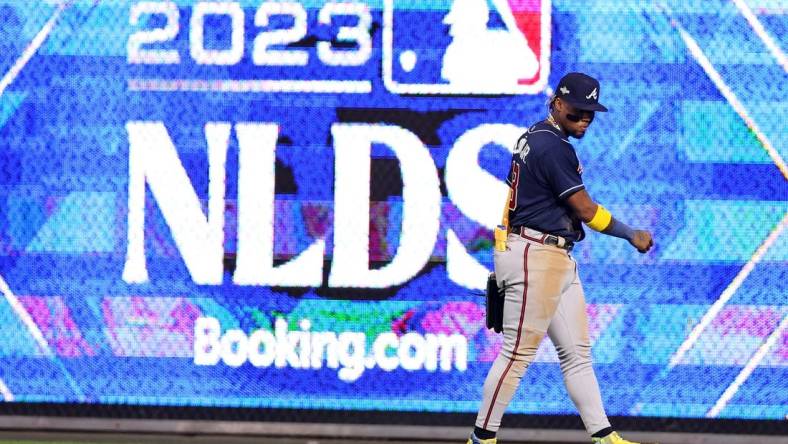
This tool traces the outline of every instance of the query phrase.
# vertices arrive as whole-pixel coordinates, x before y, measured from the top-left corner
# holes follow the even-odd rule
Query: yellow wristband
[[[598,204],[596,212],[592,220],[587,223],[589,227],[597,231],[601,232],[609,226],[611,222],[612,218],[611,213],[602,206]]]

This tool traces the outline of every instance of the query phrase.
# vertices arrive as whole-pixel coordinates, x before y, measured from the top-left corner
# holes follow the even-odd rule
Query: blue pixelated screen
[[[548,99],[562,74],[579,70],[600,79],[599,100],[611,110],[597,115],[585,138],[573,141],[589,194],[627,224],[653,232],[656,247],[642,256],[624,240],[592,232],[572,250],[585,291],[594,366],[608,415],[639,417],[782,419],[788,414],[788,132],[784,131],[788,107],[788,6],[781,0],[687,1],[460,0],[274,1],[0,0],[0,393],[5,401],[284,409],[476,413],[485,376],[502,345],[502,336],[485,328],[484,286],[492,264],[493,233],[507,196],[506,177],[514,144],[525,128],[546,117]],[[513,414],[570,415],[576,411],[565,390],[554,346],[545,338],[508,409]]]

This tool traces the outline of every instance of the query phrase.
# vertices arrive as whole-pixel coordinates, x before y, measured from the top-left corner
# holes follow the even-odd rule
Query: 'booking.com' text
[[[231,367],[238,367],[248,362],[257,367],[267,367],[305,369],[320,369],[324,367],[336,369],[339,379],[346,382],[352,382],[358,379],[366,369],[380,368],[386,371],[391,371],[401,368],[405,370],[434,372],[439,369],[444,372],[467,370],[467,337],[459,335],[407,333],[399,335],[393,332],[380,333],[370,343],[365,333],[353,331],[334,332],[330,331],[311,331],[311,321],[303,318],[299,323],[299,330],[290,330],[285,319],[277,318],[273,331],[258,329],[248,334],[238,329],[231,329],[222,333],[218,318],[200,317],[195,322],[194,347],[194,361],[195,365],[210,366],[218,365],[220,361]]]

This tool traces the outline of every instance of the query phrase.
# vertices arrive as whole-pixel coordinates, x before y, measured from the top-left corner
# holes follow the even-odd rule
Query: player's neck
[[[547,118],[547,122],[560,131],[566,136],[566,132],[556,120],[552,114],[552,111],[549,111],[548,114]]]

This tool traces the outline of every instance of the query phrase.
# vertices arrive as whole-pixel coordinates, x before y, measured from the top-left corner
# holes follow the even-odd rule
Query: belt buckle
[[[573,243],[566,241],[565,238],[553,235],[547,235],[545,239],[544,243],[548,245],[552,245],[565,250],[571,251],[573,247]]]

